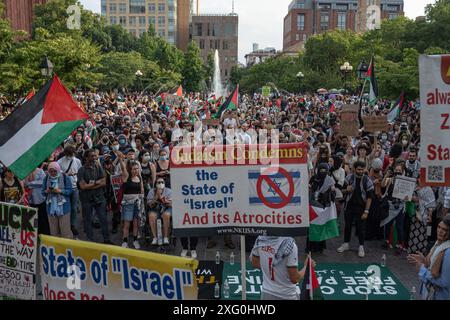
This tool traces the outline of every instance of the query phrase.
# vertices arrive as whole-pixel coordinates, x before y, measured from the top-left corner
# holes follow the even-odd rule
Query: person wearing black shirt
[[[371,180],[364,172],[366,168],[365,163],[357,160],[354,164],[354,174],[351,174],[345,179],[344,190],[346,194],[346,199],[344,209],[345,219],[344,242],[337,250],[340,254],[341,253],[350,249],[351,234],[353,221],[356,221],[356,225],[359,241],[359,247],[358,254],[360,258],[365,257],[364,246],[366,223],[371,205],[374,190],[374,186]]]

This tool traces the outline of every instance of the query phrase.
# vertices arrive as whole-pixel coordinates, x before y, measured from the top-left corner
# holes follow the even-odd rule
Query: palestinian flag
[[[307,265],[304,278],[302,282],[300,297],[300,300],[324,300],[321,292],[319,283],[312,262],[310,254],[307,261]]]
[[[337,211],[336,206],[333,202],[330,207],[323,208],[310,205],[309,214],[310,214],[310,218],[309,237],[310,241],[322,241],[337,237],[339,236],[339,231],[337,221]]]
[[[52,80],[45,84],[43,88],[30,100],[25,103],[23,108],[17,109],[4,120],[0,122],[0,161],[12,171],[19,179],[23,179],[27,176],[51,154],[69,135],[89,117],[73,100],[71,95],[61,83],[56,75]]]
[[[394,122],[396,118],[400,115],[401,109],[404,102],[404,93],[403,91],[395,104],[395,107],[391,110],[387,116],[387,119],[389,123],[390,123]],[[392,106],[394,106],[393,104]]]
[[[222,116],[225,111],[230,110],[236,110],[236,109],[238,105],[238,86],[236,86],[234,90],[230,95],[226,101],[221,105],[218,111],[214,114],[213,119],[218,119]]]
[[[211,94],[207,100],[208,103],[212,104],[216,104],[216,98],[215,94],[212,94],[212,96]]]
[[[371,105],[375,105],[377,101],[378,95],[378,88],[376,79],[375,74],[375,61],[373,56],[368,70],[366,74],[366,81],[369,81],[370,89],[369,98],[369,102]]]

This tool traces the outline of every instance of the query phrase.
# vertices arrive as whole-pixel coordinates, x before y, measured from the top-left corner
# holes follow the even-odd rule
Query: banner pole
[[[240,236],[241,256],[241,273],[242,293],[242,300],[245,301],[246,299],[246,259],[245,240],[245,236],[243,235]]]

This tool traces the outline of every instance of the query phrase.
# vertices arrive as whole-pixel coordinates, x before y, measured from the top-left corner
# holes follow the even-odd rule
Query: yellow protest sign
[[[72,240],[41,235],[40,260],[41,279],[44,299],[49,300],[196,300],[198,291],[195,275],[195,271],[198,265],[197,260],[147,252],[108,245]]]

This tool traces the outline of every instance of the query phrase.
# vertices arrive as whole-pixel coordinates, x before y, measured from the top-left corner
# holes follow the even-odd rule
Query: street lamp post
[[[351,66],[349,62],[345,62],[342,66],[340,66],[341,73],[343,74],[344,78],[344,88],[346,92],[348,91],[347,88],[347,75],[351,73],[353,70],[353,66]]]
[[[368,65],[366,63],[364,59],[363,58],[357,68],[357,74],[358,78],[360,81],[360,95],[362,95],[363,85],[363,81],[365,80],[368,69]]]
[[[297,73],[297,77],[299,82],[299,95],[301,92],[301,82],[304,77],[304,75],[301,71]]]
[[[137,70],[135,74],[136,78],[137,77],[139,84],[139,90],[142,90],[142,85],[141,78],[143,75],[143,73],[139,70]]]
[[[48,59],[47,55],[45,55],[39,66],[39,67],[41,70],[42,75],[46,78],[50,78],[52,75],[52,74],[54,67],[52,62]]]

